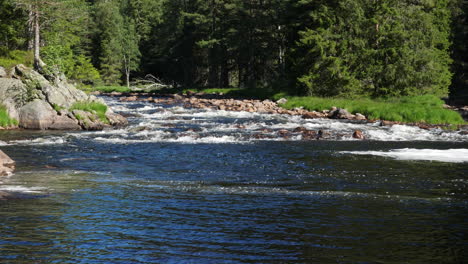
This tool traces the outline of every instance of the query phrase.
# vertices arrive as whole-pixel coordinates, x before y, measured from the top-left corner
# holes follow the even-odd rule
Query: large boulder
[[[43,130],[47,129],[51,127],[57,114],[55,110],[47,102],[40,100],[36,99],[22,107],[19,111],[19,126],[26,129],[36,129]]]
[[[8,176],[12,174],[14,172],[16,164],[11,158],[2,151],[0,149],[0,176]]]

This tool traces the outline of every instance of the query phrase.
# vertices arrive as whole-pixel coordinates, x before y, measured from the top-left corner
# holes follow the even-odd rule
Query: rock
[[[11,158],[2,151],[0,149],[0,176],[8,176],[12,174],[14,172],[16,164]]]
[[[26,129],[35,129],[44,130],[50,128],[54,121],[55,117],[57,114],[55,110],[46,102],[38,99],[36,99],[22,107],[19,111],[19,126]]]
[[[290,131],[286,130],[287,129],[283,129],[278,131],[278,135],[284,138],[289,138],[290,134]]]
[[[88,130],[102,130],[105,126],[105,125],[101,120],[100,121],[98,116],[92,113],[80,110],[73,110],[72,114],[73,114],[76,119],[77,119],[79,124],[83,129]]]
[[[124,117],[122,115],[116,114],[111,111],[108,110],[105,115],[109,122],[111,126],[119,126],[117,127],[127,126],[128,124],[128,120]]]
[[[130,131],[130,132],[135,133],[141,132],[143,131],[147,131],[151,130],[151,128],[146,126],[140,126],[138,127],[132,128]]]
[[[319,130],[317,133],[316,138],[318,141],[321,137],[322,139],[325,135],[325,134],[323,130]]]
[[[302,133],[308,131],[305,127],[298,127],[294,129],[293,132],[298,133]]]
[[[282,98],[278,100],[277,99],[276,103],[282,105],[280,104],[285,104],[289,101],[285,98]]]
[[[359,113],[356,113],[355,118],[357,120],[367,120],[367,118],[363,115]]]
[[[302,137],[304,140],[308,140],[317,139],[318,135],[317,137],[317,132],[312,130],[307,130],[302,133]]]
[[[179,101],[184,99],[184,97],[178,94],[174,94],[173,97],[174,100],[179,100]]]
[[[339,108],[335,108],[335,107],[331,109],[328,115],[329,118],[334,119],[352,119],[354,116],[345,109]]]
[[[307,112],[303,114],[302,117],[302,118],[307,119],[311,119],[318,118],[318,115],[316,113],[312,112]]]
[[[128,97],[124,97],[120,98],[120,101],[129,102],[137,101],[138,97],[136,96],[132,96]]]
[[[356,139],[365,139],[365,137],[362,131],[358,130],[357,130],[353,133],[352,137]]]
[[[52,105],[56,105],[67,108],[71,107],[75,102],[90,101],[95,101],[95,96],[90,97],[82,91],[75,88],[71,85],[65,82],[59,82],[54,85],[46,85],[42,87],[42,91],[46,98],[48,102]]]
[[[2,78],[7,77],[7,73],[5,69],[4,68],[0,66],[0,78]]]
[[[81,130],[81,126],[79,125],[78,120],[72,118],[66,115],[59,115],[54,118],[53,122],[48,129],[55,130]]]

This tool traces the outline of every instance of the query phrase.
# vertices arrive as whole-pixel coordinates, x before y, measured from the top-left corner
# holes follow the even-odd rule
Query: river
[[[17,172],[12,176],[0,179],[0,191],[14,192],[14,198],[0,201],[0,263],[467,263],[468,253],[468,134],[404,126],[382,127],[377,124],[364,124],[332,120],[306,120],[299,117],[183,108],[179,106],[134,102],[120,102],[113,98],[105,97],[115,111],[129,116],[130,127],[99,132],[52,132],[0,131],[1,149],[17,161]],[[285,129],[292,131],[297,127],[334,132],[328,140],[303,141],[300,134],[292,133],[287,137],[278,136],[278,131]],[[352,131],[361,129],[369,140],[352,140]]]

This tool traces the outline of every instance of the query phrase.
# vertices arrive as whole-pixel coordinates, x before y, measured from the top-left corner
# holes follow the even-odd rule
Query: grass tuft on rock
[[[101,103],[97,102],[76,102],[71,106],[69,110],[71,111],[76,110],[80,110],[96,114],[103,123],[109,123],[109,122],[105,114],[107,111],[108,107],[105,105]]]
[[[422,96],[409,96],[397,98],[379,99],[372,100],[368,98],[362,99],[327,98],[311,97],[287,97],[288,102],[282,106],[288,109],[292,109],[298,107],[303,107],[310,111],[320,111],[334,107],[344,108],[353,113],[360,113],[366,115],[369,119],[394,121],[410,123],[449,124],[459,125],[466,124],[460,114],[454,111],[443,108],[444,102],[436,96],[430,95]]]
[[[16,126],[18,125],[18,121],[15,119],[10,118],[6,109],[4,106],[0,105],[0,127],[8,127],[13,125]]]

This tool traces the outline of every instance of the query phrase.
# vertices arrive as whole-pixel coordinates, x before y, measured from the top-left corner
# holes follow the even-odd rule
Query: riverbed
[[[120,102],[116,98],[104,97],[114,110],[127,116],[131,124],[127,128],[93,132],[52,132],[0,131],[0,147],[17,162],[17,172],[12,176],[0,179],[0,190],[14,194],[11,199],[0,201],[0,263],[463,263],[468,257],[468,137],[464,131],[449,131],[397,125],[384,128],[377,123],[362,123],[324,119],[303,119],[298,116],[184,108],[180,105],[169,105],[144,102]],[[324,132],[329,138],[307,141],[294,130],[299,127]],[[352,136],[354,130],[362,130],[367,140],[356,140]]]

